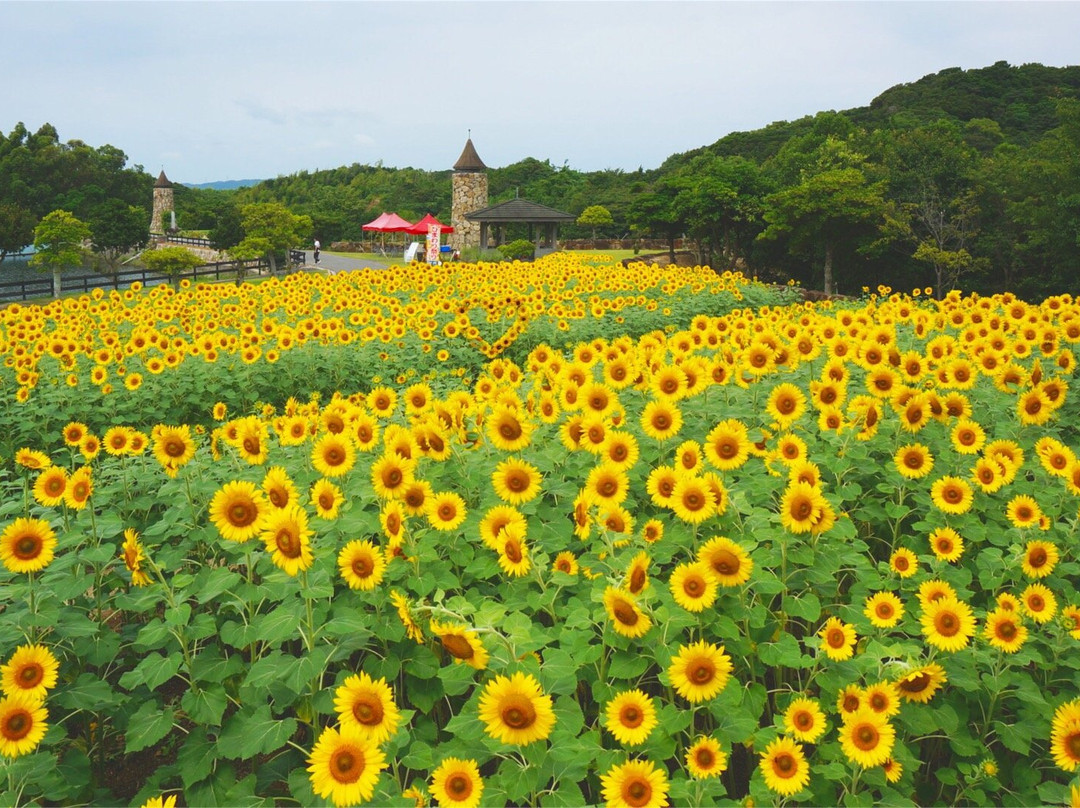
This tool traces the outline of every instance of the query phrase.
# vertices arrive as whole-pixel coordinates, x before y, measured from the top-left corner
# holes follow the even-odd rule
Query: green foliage
[[[148,228],[149,217],[144,208],[127,205],[118,199],[111,199],[94,208],[89,223],[93,235],[92,248],[99,257],[107,270],[114,271],[121,257],[128,253],[145,245],[149,239]]]
[[[232,255],[242,255],[260,254],[266,257],[270,265],[271,273],[276,273],[277,260],[278,256],[310,239],[312,228],[311,217],[304,215],[295,215],[284,206],[278,203],[255,203],[242,206],[240,210],[242,226],[245,236]]]
[[[34,228],[36,223],[33,215],[30,211],[16,204],[10,203],[0,203],[0,264],[8,254],[19,252],[31,243],[34,237]]]
[[[203,259],[189,250],[181,246],[163,246],[143,254],[141,260],[147,269],[167,275],[175,281],[178,275],[203,264]]]
[[[596,237],[597,228],[613,224],[613,219],[610,211],[605,207],[601,205],[591,205],[583,210],[576,220],[577,225],[589,227],[592,229],[592,237]]]
[[[498,248],[502,255],[508,260],[524,260],[533,258],[535,251],[535,247],[534,243],[526,239],[519,239],[502,245]]]
[[[60,276],[64,270],[81,265],[85,255],[85,243],[91,239],[90,227],[67,211],[58,209],[46,215],[34,229],[34,241],[35,253],[30,260],[30,265],[52,272],[54,296],[59,296]]]

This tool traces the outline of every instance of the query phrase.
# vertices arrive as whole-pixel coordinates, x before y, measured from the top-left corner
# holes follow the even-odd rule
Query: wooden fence
[[[96,288],[117,290],[129,288],[136,280],[144,286],[153,286],[171,282],[171,277],[143,269],[118,270],[114,275],[82,275],[66,274],[61,276],[61,293],[87,293]],[[265,258],[240,262],[228,261],[209,263],[179,274],[175,277],[176,281],[187,279],[195,281],[212,279],[234,281],[242,274],[261,272],[269,267]],[[53,294],[51,274],[38,279],[0,282],[0,301],[9,302],[22,301],[39,298],[51,298]]]

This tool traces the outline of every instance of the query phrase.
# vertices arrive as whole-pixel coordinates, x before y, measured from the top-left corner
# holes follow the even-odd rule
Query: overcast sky
[[[334,2],[0,2],[0,127],[6,135],[21,120],[31,131],[50,121],[63,139],[114,145],[152,174],[164,169],[171,180],[189,183],[275,176],[358,163],[448,170],[459,156],[469,130],[480,157],[494,168],[532,157],[581,170],[655,168],[669,155],[710,144],[724,135],[827,110],[864,106],[885,89],[949,67],[978,68],[998,62],[1080,65],[1080,2]]]

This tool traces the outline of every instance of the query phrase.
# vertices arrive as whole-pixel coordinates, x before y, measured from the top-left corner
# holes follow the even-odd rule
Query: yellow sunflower
[[[253,483],[246,481],[233,481],[226,484],[214,494],[209,507],[211,521],[226,540],[241,542],[246,542],[260,532],[262,519],[269,509],[262,494]]]
[[[811,532],[825,516],[827,503],[818,489],[805,483],[793,483],[788,486],[781,499],[780,512],[782,525],[790,532],[796,534]]]
[[[452,492],[442,492],[432,496],[426,507],[426,515],[430,524],[438,531],[451,531],[460,526],[466,517],[466,508],[464,500],[458,495]]]
[[[894,464],[900,474],[909,479],[918,479],[929,475],[934,465],[934,458],[926,445],[916,443],[901,447],[894,455]]]
[[[867,598],[864,609],[864,614],[869,618],[872,625],[878,628],[893,628],[898,624],[904,613],[904,607],[899,597],[891,592],[885,591],[876,593]]]
[[[773,388],[766,403],[766,412],[777,424],[780,429],[787,429],[806,412],[806,397],[796,385],[789,383],[782,383]]]
[[[1027,639],[1028,631],[1021,621],[1019,613],[1012,610],[1004,610],[999,608],[988,612],[983,631],[984,636],[990,645],[1006,653],[1014,653],[1019,650]]]
[[[970,485],[964,479],[953,476],[945,476],[935,481],[931,487],[931,497],[934,505],[944,513],[958,515],[965,513],[970,509],[973,501],[973,496]]]
[[[383,679],[373,679],[365,673],[349,675],[335,690],[334,706],[342,729],[349,729],[374,744],[380,744],[392,738],[397,731],[401,716],[395,702],[391,686]]]
[[[356,451],[350,439],[343,434],[327,433],[317,440],[311,450],[311,461],[314,468],[324,477],[332,478],[344,475],[355,465]]]
[[[828,658],[834,661],[843,661],[849,659],[853,656],[857,637],[855,629],[852,625],[843,622],[835,617],[830,617],[817,633],[822,639],[821,647]]]
[[[695,779],[705,779],[719,776],[727,769],[728,759],[720,744],[715,738],[705,736],[697,739],[687,750],[685,758],[688,772]]]
[[[890,568],[902,578],[907,578],[913,576],[918,570],[918,559],[914,552],[906,548],[897,548],[891,555],[889,560]]]
[[[924,606],[920,621],[927,642],[939,650],[947,652],[954,652],[966,646],[974,633],[975,629],[975,621],[970,605],[955,598],[941,598]]]
[[[391,590],[390,596],[399,618],[406,631],[407,636],[418,644],[423,644],[424,640],[423,632],[413,617],[408,599],[402,594],[395,590]]]
[[[865,707],[865,691],[857,685],[853,684],[849,684],[843,688],[838,692],[836,706],[838,711],[842,717],[852,715]]]
[[[718,423],[707,435],[704,444],[705,457],[714,467],[721,471],[729,471],[739,468],[747,461],[751,444],[746,426],[733,418]]]
[[[386,453],[371,465],[371,481],[377,495],[382,498],[387,499],[398,498],[403,494],[406,488],[414,480],[414,461],[405,459],[395,452]]]
[[[120,554],[124,561],[126,567],[130,572],[133,586],[144,586],[151,583],[151,578],[143,568],[143,563],[146,559],[143,547],[139,539],[139,535],[133,528],[126,528],[124,532],[125,539]]]
[[[15,758],[34,751],[46,733],[48,715],[42,701],[32,694],[24,693],[16,693],[0,698],[0,757]]]
[[[310,498],[318,516],[326,520],[332,520],[337,518],[340,507],[345,501],[342,491],[333,483],[325,479],[320,479],[313,484],[310,493]]]
[[[328,798],[339,808],[356,805],[371,799],[382,769],[386,768],[385,756],[376,743],[363,735],[354,727],[341,726],[340,731],[330,727],[323,730],[308,759],[308,766],[313,792],[320,797]]]
[[[801,697],[793,700],[784,713],[783,719],[785,732],[791,734],[796,740],[813,744],[826,731],[826,718],[818,703],[811,699]]]
[[[672,685],[678,694],[692,703],[699,703],[712,698],[722,691],[728,682],[733,668],[730,657],[724,652],[724,647],[700,641],[689,645],[680,645],[678,653],[674,656],[668,669],[668,674]]]
[[[506,526],[515,525],[519,530],[520,534],[524,535],[526,524],[525,517],[516,508],[506,505],[499,505],[489,509],[481,520],[479,527],[480,536],[485,545],[493,549],[499,549],[501,539],[500,535]]]
[[[369,540],[352,540],[343,547],[338,556],[338,566],[343,579],[352,590],[372,590],[382,581],[386,563],[383,553]]]
[[[53,559],[56,545],[56,535],[48,523],[40,519],[20,517],[5,527],[0,536],[0,559],[8,570],[13,573],[28,573],[40,571],[49,565]]]
[[[1056,545],[1047,541],[1029,541],[1025,548],[1022,564],[1022,571],[1026,577],[1038,579],[1043,578],[1052,572],[1060,557]]]
[[[578,575],[578,564],[576,556],[571,551],[563,551],[557,554],[552,564],[552,570],[558,572],[569,575]]]
[[[652,622],[648,615],[640,610],[633,595],[626,590],[609,586],[605,591],[603,600],[606,612],[616,633],[631,638],[636,638],[645,634],[652,627]]]
[[[853,762],[865,768],[879,766],[891,757],[895,738],[895,730],[884,715],[864,707],[851,715],[845,715],[839,734],[842,749],[846,757]]]
[[[476,808],[480,803],[484,789],[484,783],[480,775],[476,761],[471,759],[460,759],[451,757],[442,761],[432,774],[431,791],[440,808]]]
[[[295,485],[284,468],[280,466],[276,466],[269,468],[260,486],[269,504],[275,508],[282,508],[297,501],[298,493]]]
[[[314,559],[310,543],[313,533],[308,527],[307,515],[301,507],[295,504],[282,509],[271,509],[262,520],[260,527],[260,535],[267,551],[271,553],[274,564],[290,575],[294,576],[310,567]]]
[[[671,574],[669,586],[676,603],[687,611],[698,613],[712,605],[717,595],[718,582],[709,565],[701,560],[693,563],[684,563],[677,566]]]
[[[530,445],[532,433],[535,427],[532,423],[519,417],[518,413],[508,407],[497,407],[489,416],[486,421],[487,434],[492,444],[497,448],[506,452],[516,452]]]
[[[985,444],[986,438],[984,429],[976,422],[967,418],[962,418],[954,426],[950,434],[950,440],[956,452],[962,454],[977,454]]]
[[[583,488],[584,493],[596,504],[617,505],[625,500],[629,491],[629,478],[626,472],[610,464],[602,463],[590,471]]]
[[[946,674],[943,668],[935,663],[929,663],[901,677],[896,683],[897,689],[900,695],[904,700],[919,703],[926,703],[930,701],[939,688],[947,682]]]
[[[519,459],[510,458],[500,462],[492,475],[492,481],[495,492],[503,501],[513,505],[519,505],[532,500],[539,495],[541,488],[541,476],[536,467],[529,463]]]
[[[496,740],[513,745],[527,745],[549,736],[556,720],[550,696],[544,694],[539,683],[531,674],[517,672],[509,677],[499,675],[485,685],[479,701],[479,714],[488,735]]]
[[[69,476],[67,485],[64,492],[64,499],[66,506],[74,510],[84,510],[93,491],[93,474],[90,466],[85,465],[80,467]]]
[[[1006,506],[1006,516],[1013,526],[1021,529],[1038,525],[1043,515],[1039,506],[1033,497],[1026,495],[1019,495],[1012,498]]]
[[[451,656],[456,664],[464,663],[477,670],[485,669],[489,660],[489,655],[481,640],[474,629],[462,623],[430,621],[429,627],[433,635],[437,636],[442,646]]]
[[[1058,707],[1053,718],[1051,727],[1050,750],[1056,765],[1063,770],[1069,772],[1076,771],[1080,764],[1080,700],[1073,700]]]
[[[960,559],[964,551],[964,540],[954,529],[943,527],[934,530],[929,537],[930,548],[938,560],[953,563]]]
[[[770,742],[760,754],[760,765],[765,784],[770,790],[784,797],[791,796],[805,788],[809,782],[809,766],[804,755],[801,744],[787,737],[779,737]]]
[[[675,436],[681,430],[683,421],[682,414],[678,407],[672,402],[664,400],[653,400],[648,402],[643,410],[640,421],[642,429],[647,436],[657,441],[664,441]]]
[[[499,567],[508,575],[515,577],[520,577],[526,575],[532,567],[529,549],[525,541],[524,529],[514,524],[509,524],[503,528],[500,533],[497,546]]]
[[[627,746],[637,745],[645,742],[652,731],[658,725],[657,712],[654,700],[640,690],[635,689],[621,692],[608,701],[605,707],[606,726],[618,742]]]
[[[721,586],[730,587],[741,585],[749,579],[754,567],[753,561],[741,546],[725,537],[719,536],[709,540],[698,549],[697,556],[698,560],[707,564],[711,569],[717,581]]]
[[[667,775],[663,767],[658,767],[651,761],[644,759],[637,759],[614,765],[601,777],[602,793],[607,808],[661,808],[668,805],[668,785]]]
[[[869,709],[884,716],[889,717],[899,712],[900,706],[900,696],[895,683],[885,681],[869,685],[864,690],[864,705]]]
[[[1044,585],[1036,583],[1026,587],[1020,595],[1021,607],[1024,614],[1037,623],[1043,624],[1051,620],[1057,611],[1057,602],[1053,593]]]
[[[39,701],[44,701],[48,690],[56,686],[59,663],[48,648],[42,645],[33,644],[19,646],[7,662],[0,669],[0,681],[4,696],[13,696],[21,693]]]
[[[646,482],[646,490],[654,504],[660,507],[667,507],[671,504],[675,488],[682,475],[672,466],[661,465],[653,468],[648,475]]]
[[[68,483],[68,476],[65,468],[60,466],[51,466],[39,472],[33,487],[33,496],[37,502],[46,507],[55,507],[61,505],[64,501],[64,496]]]
[[[640,551],[632,560],[626,572],[625,579],[625,588],[631,595],[638,595],[650,586],[650,582],[648,574],[648,569],[651,562],[650,556],[644,551]]]
[[[153,455],[169,476],[175,476],[178,469],[192,460],[195,453],[195,444],[187,425],[177,426],[169,426],[161,425],[152,432],[153,444]]]
[[[669,505],[681,521],[691,524],[699,524],[715,514],[717,510],[717,505],[712,489],[703,479],[696,477],[680,477],[675,485]]]

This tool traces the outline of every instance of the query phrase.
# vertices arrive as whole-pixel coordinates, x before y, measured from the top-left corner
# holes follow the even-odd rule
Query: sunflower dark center
[[[335,752],[331,760],[330,768],[332,777],[339,783],[354,783],[359,779],[364,767],[364,760],[362,752],[352,749],[342,749]]]

